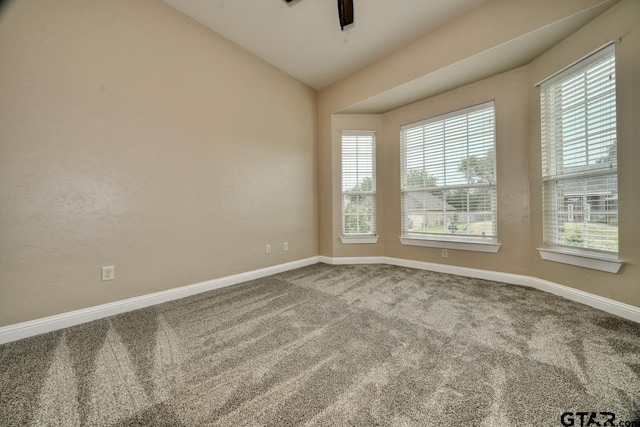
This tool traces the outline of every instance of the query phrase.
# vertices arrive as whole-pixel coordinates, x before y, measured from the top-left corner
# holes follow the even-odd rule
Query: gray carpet
[[[618,421],[633,420],[640,405],[640,325],[585,306],[529,288],[391,266],[333,266],[317,265],[0,346],[0,426],[47,425],[74,426],[115,426],[284,425],[559,426],[563,412],[614,412]]]

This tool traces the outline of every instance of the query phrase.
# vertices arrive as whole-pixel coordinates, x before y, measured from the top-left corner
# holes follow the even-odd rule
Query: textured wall
[[[0,326],[317,255],[316,114],[316,92],[159,1],[99,0],[15,0],[4,9],[0,21],[0,314]],[[116,281],[100,282],[101,265],[116,265]],[[265,255],[264,244],[273,244],[273,254]],[[283,241],[289,241],[289,252],[282,252]]]

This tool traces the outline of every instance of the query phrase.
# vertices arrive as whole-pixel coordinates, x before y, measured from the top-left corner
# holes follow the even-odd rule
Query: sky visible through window
[[[469,178],[461,167],[463,161],[472,156],[479,158],[487,155],[494,147],[494,113],[493,107],[428,124],[406,130],[406,171],[422,170],[428,175],[435,178],[435,186],[449,186],[469,183]],[[493,175],[492,171],[486,171],[489,175]]]
[[[565,172],[588,169],[602,162],[602,159],[610,155],[610,145],[615,144],[616,134],[616,104],[614,78],[612,74],[614,58],[612,57],[562,82],[558,90],[559,114],[561,125],[562,149],[557,160],[562,166]]]

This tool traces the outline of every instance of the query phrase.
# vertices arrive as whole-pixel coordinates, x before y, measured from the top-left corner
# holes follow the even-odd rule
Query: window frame
[[[375,131],[351,130],[341,130],[341,179],[340,183],[341,189],[341,234],[340,239],[343,244],[366,244],[377,243],[378,239],[377,232],[377,207],[376,146],[377,144]],[[371,165],[370,163],[372,187],[371,190],[349,190],[345,191],[342,187],[345,173],[345,137],[356,137],[356,145],[358,144],[357,137],[371,137]],[[364,233],[346,233],[345,224],[345,197],[371,197],[373,200],[373,205],[371,223],[371,231]],[[359,163],[357,149],[356,147],[355,161]],[[360,214],[355,215],[358,219]]]
[[[497,177],[497,158],[496,117],[495,100],[485,102],[405,125],[400,128],[400,134],[401,184],[400,188],[401,196],[401,235],[400,240],[403,245],[430,247],[496,253],[500,248],[498,241]],[[427,125],[446,121],[456,117],[467,116],[472,113],[488,109],[489,107],[493,116],[493,126],[489,133],[492,138],[493,164],[493,174],[491,182],[481,183],[477,182],[472,183],[435,186],[416,189],[409,189],[406,183],[408,178],[407,161],[407,132]],[[478,236],[431,233],[418,234],[409,232],[407,222],[408,214],[406,210],[405,198],[412,192],[434,190],[445,191],[477,189],[478,188],[488,188],[490,192],[490,200],[491,208],[490,213],[492,225],[495,234],[490,236]],[[446,153],[443,153],[442,167],[446,169],[451,160],[447,160]],[[470,215],[469,205],[463,214]],[[470,145],[467,136],[466,145],[468,149]],[[423,138],[422,145],[428,142]],[[469,127],[467,122],[466,129],[467,133]],[[454,162],[460,162],[457,158]]]
[[[563,69],[537,85],[540,89],[541,163],[542,218],[543,241],[545,247],[537,248],[542,259],[613,273],[617,273],[623,263],[618,259],[619,249],[615,251],[604,250],[567,244],[560,241],[559,234],[560,211],[558,199],[558,186],[573,182],[587,187],[590,179],[615,179],[616,193],[619,194],[617,159],[615,166],[592,167],[588,161],[582,170],[565,172],[561,171],[562,167],[554,154],[563,149],[563,140],[553,134],[563,119],[558,113],[548,112],[549,105],[560,102],[562,95],[556,95],[561,85],[580,75],[595,69],[607,60],[613,59],[614,76],[613,93],[606,98],[605,102],[611,102],[612,95],[614,105],[613,124],[614,140],[617,148],[618,143],[617,132],[618,128],[617,111],[617,86],[615,44],[610,43]],[[586,159],[595,145],[603,143],[590,141],[591,133],[587,127],[590,116],[585,112],[584,127],[577,127],[585,133],[584,148]],[[579,211],[584,215],[583,223],[590,222],[589,215],[593,213],[587,209]],[[585,82],[584,104],[586,109],[590,101],[586,94],[589,89]],[[569,204],[566,215],[572,215],[573,204]],[[616,241],[619,244],[620,230],[618,225]],[[581,199],[583,207],[589,204]],[[584,198],[589,199],[585,189]]]

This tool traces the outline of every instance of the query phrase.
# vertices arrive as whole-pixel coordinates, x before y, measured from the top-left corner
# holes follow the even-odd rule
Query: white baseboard
[[[6,343],[134,310],[237,284],[321,262],[333,265],[362,264],[386,264],[489,280],[534,288],[560,296],[601,310],[635,322],[640,324],[640,308],[545,280],[528,276],[433,263],[381,256],[369,257],[336,257],[317,256],[208,281],[83,309],[21,323],[0,328],[0,344]]]
[[[531,277],[529,286],[550,293],[575,301],[621,317],[635,322],[640,324],[640,308],[576,289],[541,279]]]
[[[194,284],[145,295],[56,315],[12,325],[0,328],[0,345],[6,343],[103,318],[146,307],[233,285],[317,263],[320,261],[317,256],[264,268]]]
[[[368,264],[385,264],[387,259],[387,258],[382,256],[362,257],[337,257],[333,258],[324,256],[319,256],[318,261],[326,264],[335,265],[345,265]]]
[[[640,308],[566,286],[542,279],[529,276],[462,267],[392,258],[387,258],[386,264],[415,268],[489,280],[534,288],[578,302],[627,319],[640,324]]]
[[[321,262],[337,265],[344,264],[385,264],[432,271],[500,282],[534,288],[575,301],[621,317],[640,324],[640,308],[566,286],[545,280],[529,276],[441,264],[387,257],[330,258],[320,257]]]

